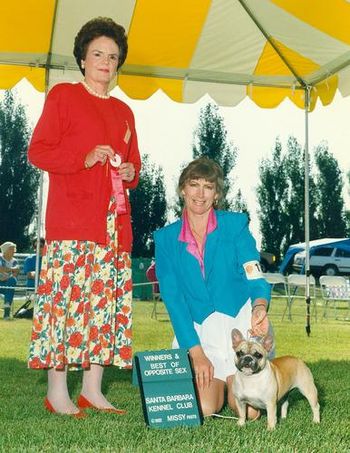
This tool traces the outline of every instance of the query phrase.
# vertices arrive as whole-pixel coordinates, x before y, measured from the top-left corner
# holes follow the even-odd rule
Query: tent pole
[[[35,273],[35,294],[37,289],[39,280],[39,271],[40,249],[40,245],[41,229],[42,219],[43,197],[44,171],[40,170],[40,176],[38,200],[37,230],[36,260]],[[54,34],[54,28],[51,31],[50,45],[48,54],[45,66],[45,100],[48,94],[49,84],[49,73],[51,65],[52,54],[52,50]],[[54,27],[56,20],[57,13],[59,0],[55,0],[52,23]]]
[[[305,170],[305,182],[304,186],[305,194],[305,209],[304,207],[305,217],[304,221],[305,225],[305,266],[306,288],[305,294],[306,300],[306,325],[305,327],[307,335],[310,336],[311,331],[310,320],[310,243],[309,245],[310,237],[310,228],[309,205],[309,125],[308,118],[310,103],[311,86],[306,86],[305,89],[305,148],[304,152]]]
[[[37,286],[38,288],[40,269],[39,270],[40,255],[40,238],[44,235],[41,231],[42,227],[42,221],[43,199],[43,195],[44,175],[44,171],[40,170],[39,188],[38,199],[37,227],[37,235],[36,252],[35,275],[35,294],[37,291]],[[48,73],[48,69],[46,69],[45,80],[45,98],[46,100],[48,89],[48,80],[49,82]]]
[[[35,274],[35,293],[36,291],[38,286],[39,278],[39,271],[40,249],[40,238],[42,237],[41,228],[42,219],[43,193],[43,171],[40,170],[39,188],[38,201],[37,227],[37,234],[36,251]]]
[[[45,236],[42,232],[42,221],[43,199],[44,173],[44,171],[40,170],[39,188],[38,199],[37,227],[37,235],[36,252],[35,275],[35,292],[36,294],[39,281],[40,271],[39,267],[40,257],[40,238]],[[48,92],[48,69],[46,69],[45,86],[45,100]]]

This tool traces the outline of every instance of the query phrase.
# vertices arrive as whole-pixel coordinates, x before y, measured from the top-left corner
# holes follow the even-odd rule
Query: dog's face
[[[233,329],[231,334],[232,336],[232,342],[235,353],[235,364],[238,370],[246,375],[250,375],[258,373],[265,367],[267,359],[267,355],[272,346],[272,337],[269,335],[260,340],[245,340],[239,329]]]

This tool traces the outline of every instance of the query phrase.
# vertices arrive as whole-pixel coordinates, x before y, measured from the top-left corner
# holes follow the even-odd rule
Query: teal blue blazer
[[[270,301],[270,286],[262,276],[254,279],[248,279],[243,264],[252,261],[259,261],[259,253],[256,248],[256,243],[248,228],[248,219],[246,214],[222,211],[215,211],[217,219],[217,228],[207,236],[204,257],[205,277],[203,277],[198,260],[186,250],[187,244],[178,240],[182,225],[181,219],[159,230],[154,233],[155,247],[156,274],[160,285],[161,296],[168,310],[176,337],[181,348],[188,349],[201,343],[194,328],[193,322],[201,324],[209,315],[215,311],[235,317],[250,297],[252,303],[256,298],[263,298]]]

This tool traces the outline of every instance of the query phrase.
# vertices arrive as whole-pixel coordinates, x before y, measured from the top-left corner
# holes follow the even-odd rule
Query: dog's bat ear
[[[274,340],[272,335],[271,334],[267,334],[263,339],[262,344],[264,348],[267,352],[270,352],[272,349],[274,345]]]
[[[240,343],[244,340],[242,333],[237,329],[233,329],[231,333],[232,341],[232,345],[234,349],[236,349]]]

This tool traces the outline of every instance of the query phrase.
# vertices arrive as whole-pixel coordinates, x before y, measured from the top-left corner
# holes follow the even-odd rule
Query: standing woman
[[[236,327],[245,334],[251,333],[260,336],[266,334],[268,330],[267,308],[270,295],[269,287],[261,273],[259,265],[259,255],[248,227],[248,217],[242,213],[221,211],[216,209],[222,197],[224,184],[222,169],[213,160],[203,157],[193,161],[182,171],[178,186],[178,192],[184,202],[183,218],[155,232],[155,245],[156,271],[160,286],[160,292],[168,310],[176,338],[172,347],[179,347],[189,350],[195,374],[201,406],[204,416],[220,411],[224,403],[225,385],[229,388],[227,399],[231,409],[236,408],[231,388],[236,370],[231,338],[231,330]],[[248,418],[255,418],[259,413],[249,407]]]
[[[82,408],[90,408],[117,413],[125,413],[113,406],[100,391],[104,367],[110,365],[126,368],[131,367],[131,307],[132,293],[130,256],[132,241],[130,210],[127,190],[137,187],[141,165],[133,114],[126,104],[108,94],[109,85],[127,57],[127,40],[124,28],[108,18],[99,17],[86,23],[75,37],[74,55],[84,78],[83,82],[76,84],[63,83],[55,86],[48,95],[43,112],[35,129],[28,151],[29,161],[49,173],[49,189],[46,214],[46,249],[43,259],[33,323],[29,362],[29,368],[48,369],[48,389],[44,404],[49,411],[79,417],[84,415]],[[82,389],[76,406],[71,399],[67,387],[67,369],[84,369]]]

